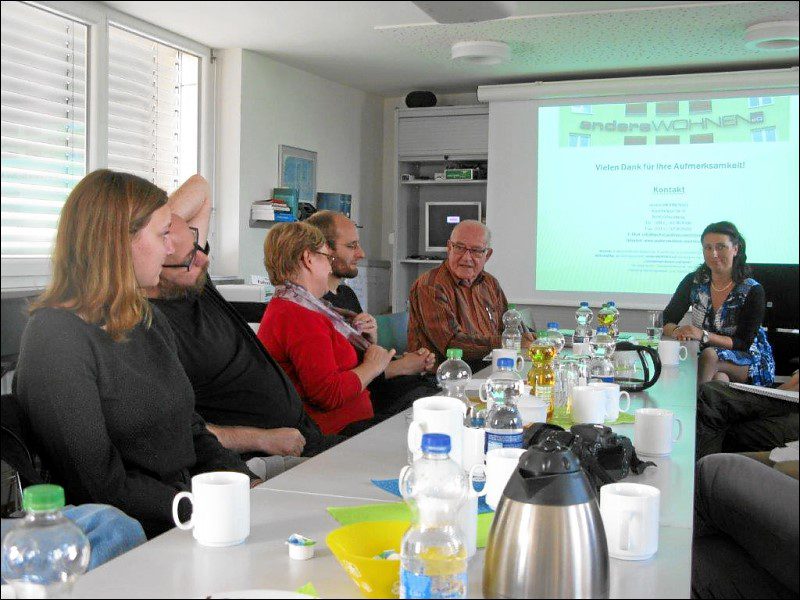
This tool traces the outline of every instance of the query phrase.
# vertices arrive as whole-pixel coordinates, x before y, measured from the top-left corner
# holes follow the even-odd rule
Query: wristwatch
[[[708,344],[709,340],[709,335],[708,331],[704,330],[702,330],[702,334],[701,341],[704,344]]]

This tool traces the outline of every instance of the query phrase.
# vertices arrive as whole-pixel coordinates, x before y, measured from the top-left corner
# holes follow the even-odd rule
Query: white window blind
[[[86,62],[87,28],[84,24],[17,2],[4,2],[2,9],[2,80],[1,119],[2,123],[1,208],[2,232],[0,236],[3,257],[42,257],[50,254],[60,211],[69,192],[86,173]]]
[[[197,111],[199,59],[179,50],[111,25],[109,32],[108,166],[112,169],[137,174],[171,193],[189,174],[197,171]]]

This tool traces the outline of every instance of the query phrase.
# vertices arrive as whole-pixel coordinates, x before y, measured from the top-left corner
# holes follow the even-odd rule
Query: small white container
[[[314,554],[314,546],[312,545],[305,546],[296,544],[288,544],[290,558],[297,560],[307,560],[313,558]]]
[[[532,423],[545,423],[549,406],[547,402],[536,396],[528,395],[521,395],[517,400],[517,406],[524,425]]]

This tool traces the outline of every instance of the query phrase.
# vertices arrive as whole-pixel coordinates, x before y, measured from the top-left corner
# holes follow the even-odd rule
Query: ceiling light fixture
[[[510,47],[505,42],[485,41],[461,41],[452,45],[451,52],[451,58],[454,60],[460,60],[474,64],[481,65],[496,65],[507,61],[510,56]]]
[[[751,50],[766,50],[770,51],[795,50],[799,47],[798,21],[777,21],[754,24],[748,27],[745,33],[746,47]]]

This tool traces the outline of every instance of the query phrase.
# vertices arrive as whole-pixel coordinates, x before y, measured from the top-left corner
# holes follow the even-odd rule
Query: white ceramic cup
[[[681,346],[679,341],[660,339],[658,347],[658,352],[661,363],[665,366],[673,366],[678,365],[680,361],[686,360],[688,356],[688,350],[685,346]]]
[[[598,424],[603,424],[606,417],[606,394],[605,390],[597,387],[588,386],[574,386],[573,391],[572,414],[573,422],[577,424],[585,423]]]
[[[479,497],[486,494],[486,486],[479,492],[475,491],[474,486],[474,481],[480,471],[484,469],[483,463],[474,465],[469,471],[469,476],[468,481],[469,491],[467,499],[459,511],[459,525],[464,537],[468,560],[477,552],[477,535],[478,503]]]
[[[591,348],[589,342],[574,342],[572,346],[572,355],[587,355],[591,354]]]
[[[422,455],[421,449],[422,435],[426,433],[440,433],[449,435],[451,442],[450,456],[457,464],[462,464],[462,451],[464,420],[466,413],[466,405],[460,399],[443,396],[432,396],[418,399],[413,404],[413,420],[409,425],[407,440],[408,449],[412,454],[413,461],[419,459]]]
[[[520,456],[525,452],[525,449],[517,448],[496,448],[487,452],[485,469],[486,477],[486,483],[484,489],[486,493],[486,502],[492,509],[496,509],[505,488],[511,476],[518,464]]]
[[[630,394],[626,391],[622,391],[619,384],[607,382],[592,382],[588,385],[603,390],[606,402],[606,413],[605,420],[611,422],[617,421],[619,417],[619,412],[627,412],[630,407]],[[621,409],[620,402],[624,396],[625,400],[625,407]]]
[[[549,406],[549,403],[536,396],[527,394],[520,396],[517,400],[517,406],[524,425],[532,423],[545,423]]]
[[[465,471],[469,471],[474,465],[483,464],[485,459],[485,430],[481,427],[474,428],[472,427],[463,427],[463,434],[462,457],[461,464]]]
[[[682,432],[682,425],[680,420],[675,417],[673,412],[668,410],[652,408],[643,408],[635,411],[634,436],[634,444],[637,454],[653,456],[665,456],[671,453],[674,442],[679,440]],[[677,424],[677,434],[673,433]]]
[[[492,371],[500,370],[497,365],[499,359],[504,358],[510,358],[515,361],[515,370],[518,372],[522,372],[524,365],[524,358],[514,350],[510,349],[493,349],[491,354],[492,356]]]
[[[644,560],[650,558],[657,552],[659,535],[659,516],[660,490],[654,486],[632,483],[615,483],[602,486],[600,490],[600,510],[606,535],[610,557],[626,560]]]
[[[179,492],[173,500],[173,518],[178,528],[185,530],[192,529],[194,538],[203,546],[221,547],[235,545],[243,542],[250,533],[250,480],[246,474],[234,472],[210,472],[193,476],[191,482],[191,492]],[[181,522],[178,513],[179,502],[186,497],[192,504],[192,515],[188,522]]]

